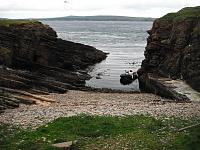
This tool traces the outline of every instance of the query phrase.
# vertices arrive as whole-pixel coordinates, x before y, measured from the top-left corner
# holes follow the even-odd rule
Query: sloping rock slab
[[[196,91],[192,90],[188,91],[186,94],[184,88],[179,87],[185,85],[185,87],[189,87],[184,81],[180,80],[173,80],[169,78],[158,76],[154,75],[150,73],[146,73],[148,74],[143,74],[143,75],[139,77],[140,89],[143,91],[147,91],[161,96],[169,98],[178,102],[184,102],[198,100],[198,95]],[[190,95],[194,95],[195,93],[195,97]]]
[[[185,82],[181,80],[171,80],[167,82],[170,82],[168,83],[175,85],[176,87],[177,88],[173,89],[179,93],[186,95],[190,100],[196,102],[200,102],[200,92],[199,92],[195,90]]]
[[[0,86],[0,113],[2,113],[7,109],[13,109],[19,107],[20,104],[27,104],[25,105],[37,104],[41,105],[46,106],[50,105],[51,103],[55,103],[56,101],[45,97],[29,93],[29,92],[18,90],[14,89],[6,88]]]

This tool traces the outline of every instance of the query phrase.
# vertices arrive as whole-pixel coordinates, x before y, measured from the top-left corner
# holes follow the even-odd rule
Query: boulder
[[[69,142],[65,142],[53,144],[53,147],[59,148],[63,150],[68,150],[72,149],[72,146],[78,142],[76,141],[67,141]]]

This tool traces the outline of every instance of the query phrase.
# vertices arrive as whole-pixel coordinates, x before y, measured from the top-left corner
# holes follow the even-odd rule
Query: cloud
[[[37,11],[54,10],[64,10],[66,5],[63,0],[6,0],[5,2],[1,3],[0,7],[0,11],[4,11],[8,10],[15,11]]]
[[[141,0],[67,0],[67,3],[65,3],[65,0],[5,0],[1,0],[0,11],[0,17],[19,18],[42,17],[52,17],[72,15],[114,15],[137,16],[145,16],[158,17],[163,15],[168,12],[175,11],[187,6],[194,6],[199,4],[199,0]]]
[[[127,9],[125,8],[132,9],[139,9],[143,10],[144,9],[149,9],[156,8],[154,9],[161,8],[165,8],[169,9],[170,7],[170,9],[179,8],[187,6],[187,3],[183,2],[185,1],[178,2],[176,3],[177,0],[174,0],[175,3],[173,3],[169,1],[163,2],[163,0],[162,1],[160,0],[155,0],[149,3],[145,0],[139,0],[138,2],[125,5],[124,8]]]

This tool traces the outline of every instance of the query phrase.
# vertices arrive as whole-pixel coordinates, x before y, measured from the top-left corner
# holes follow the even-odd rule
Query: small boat
[[[125,73],[120,75],[120,83],[124,85],[126,85],[130,84],[135,80],[139,77],[138,76],[136,72],[128,73],[130,72],[125,72]]]

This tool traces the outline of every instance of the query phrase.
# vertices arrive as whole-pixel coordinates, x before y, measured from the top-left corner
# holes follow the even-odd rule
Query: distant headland
[[[38,20],[45,20],[52,21],[54,20],[59,21],[153,21],[157,18],[153,18],[147,17],[148,18],[142,17],[136,17],[120,16],[112,16],[101,15],[97,16],[68,16],[64,17],[50,18],[43,18]]]

